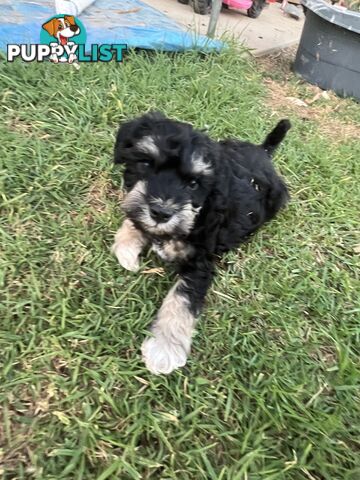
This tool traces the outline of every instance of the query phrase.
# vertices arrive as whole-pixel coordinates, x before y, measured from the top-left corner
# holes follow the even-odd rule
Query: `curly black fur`
[[[115,163],[125,163],[124,181],[128,192],[139,189],[138,194],[124,206],[127,216],[148,241],[159,248],[174,239],[190,249],[188,253],[171,259],[177,263],[181,280],[177,290],[188,300],[192,314],[198,315],[214,273],[215,256],[235,248],[266,222],[272,219],[286,203],[289,197],[287,188],[283,180],[275,171],[271,157],[291,126],[289,120],[281,120],[261,145],[230,139],[218,142],[211,139],[204,133],[194,129],[191,125],[168,119],[159,113],[150,113],[121,125],[117,136],[115,148]],[[160,222],[162,214],[166,220]]]

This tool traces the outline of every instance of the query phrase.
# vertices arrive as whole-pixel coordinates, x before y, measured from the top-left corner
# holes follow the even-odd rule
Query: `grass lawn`
[[[231,50],[220,55],[129,54],[122,65],[82,65],[80,70],[51,64],[0,64],[1,122],[0,126],[1,198],[1,312],[0,339],[1,385],[0,461],[3,479],[70,480],[140,479],[213,480],[351,480],[360,479],[359,316],[359,225],[360,177],[359,106],[354,101],[320,97],[311,103],[315,91],[287,73],[287,80],[271,61],[271,73]],[[207,129],[214,138],[232,136],[259,142],[280,117],[289,116],[294,126],[276,155],[276,164],[290,186],[292,201],[276,220],[256,234],[252,241],[222,259],[195,337],[188,366],[164,378],[147,373],[138,351],[149,324],[175,277],[171,271],[152,270],[164,265],[150,253],[143,260],[139,275],[122,270],[109,250],[115,232],[121,224],[121,171],[111,165],[114,135],[120,121],[150,109],[158,109],[173,117]],[[294,97],[312,104],[303,111]]]

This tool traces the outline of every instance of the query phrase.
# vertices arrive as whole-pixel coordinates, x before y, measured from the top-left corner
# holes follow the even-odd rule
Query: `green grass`
[[[255,235],[252,241],[222,259],[194,340],[191,358],[185,368],[166,377],[151,376],[141,362],[139,348],[154,314],[174,280],[170,270],[163,276],[142,273],[161,264],[156,257],[146,255],[139,275],[123,271],[108,250],[123,218],[120,205],[121,172],[111,166],[114,135],[120,121],[150,109],[159,109],[170,116],[207,128],[213,137],[235,136],[260,142],[279,117],[265,106],[266,87],[258,67],[232,50],[220,55],[129,54],[123,65],[82,65],[79,72],[65,65],[4,63],[0,66],[1,121],[0,127],[1,199],[1,409],[0,438],[3,479],[71,480],[139,479],[214,480],[354,480],[360,477],[359,319],[358,230],[360,145],[357,139],[339,142],[320,135],[319,124],[293,115],[293,128],[276,156],[276,163],[291,188],[292,202],[278,218]]]

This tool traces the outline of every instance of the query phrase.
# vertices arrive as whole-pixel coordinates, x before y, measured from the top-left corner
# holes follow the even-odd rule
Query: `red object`
[[[238,9],[242,9],[247,10],[251,7],[252,3],[252,0],[223,0],[223,2],[222,3],[227,5],[232,8]]]
[[[239,9],[247,11],[247,15],[251,18],[257,18],[261,13],[265,5],[267,0],[222,0],[222,5],[227,8]],[[203,15],[210,13],[212,5],[212,0],[192,0],[191,3],[196,14],[197,13]],[[189,4],[191,0],[178,0],[179,3],[185,4]]]

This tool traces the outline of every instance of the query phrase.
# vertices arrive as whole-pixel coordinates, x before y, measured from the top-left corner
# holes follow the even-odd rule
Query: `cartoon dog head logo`
[[[52,17],[42,24],[40,35],[40,43],[43,45],[49,45],[51,48],[50,60],[54,63],[71,63],[79,61],[77,55],[79,45],[84,45],[86,42],[86,31],[82,22],[78,19],[71,15],[62,14],[64,15],[57,15]]]
[[[74,16],[64,15],[63,17],[53,18],[48,21],[42,25],[42,28],[46,30],[50,36],[55,37],[60,45],[66,45],[73,36],[79,35],[81,30],[75,20]]]

